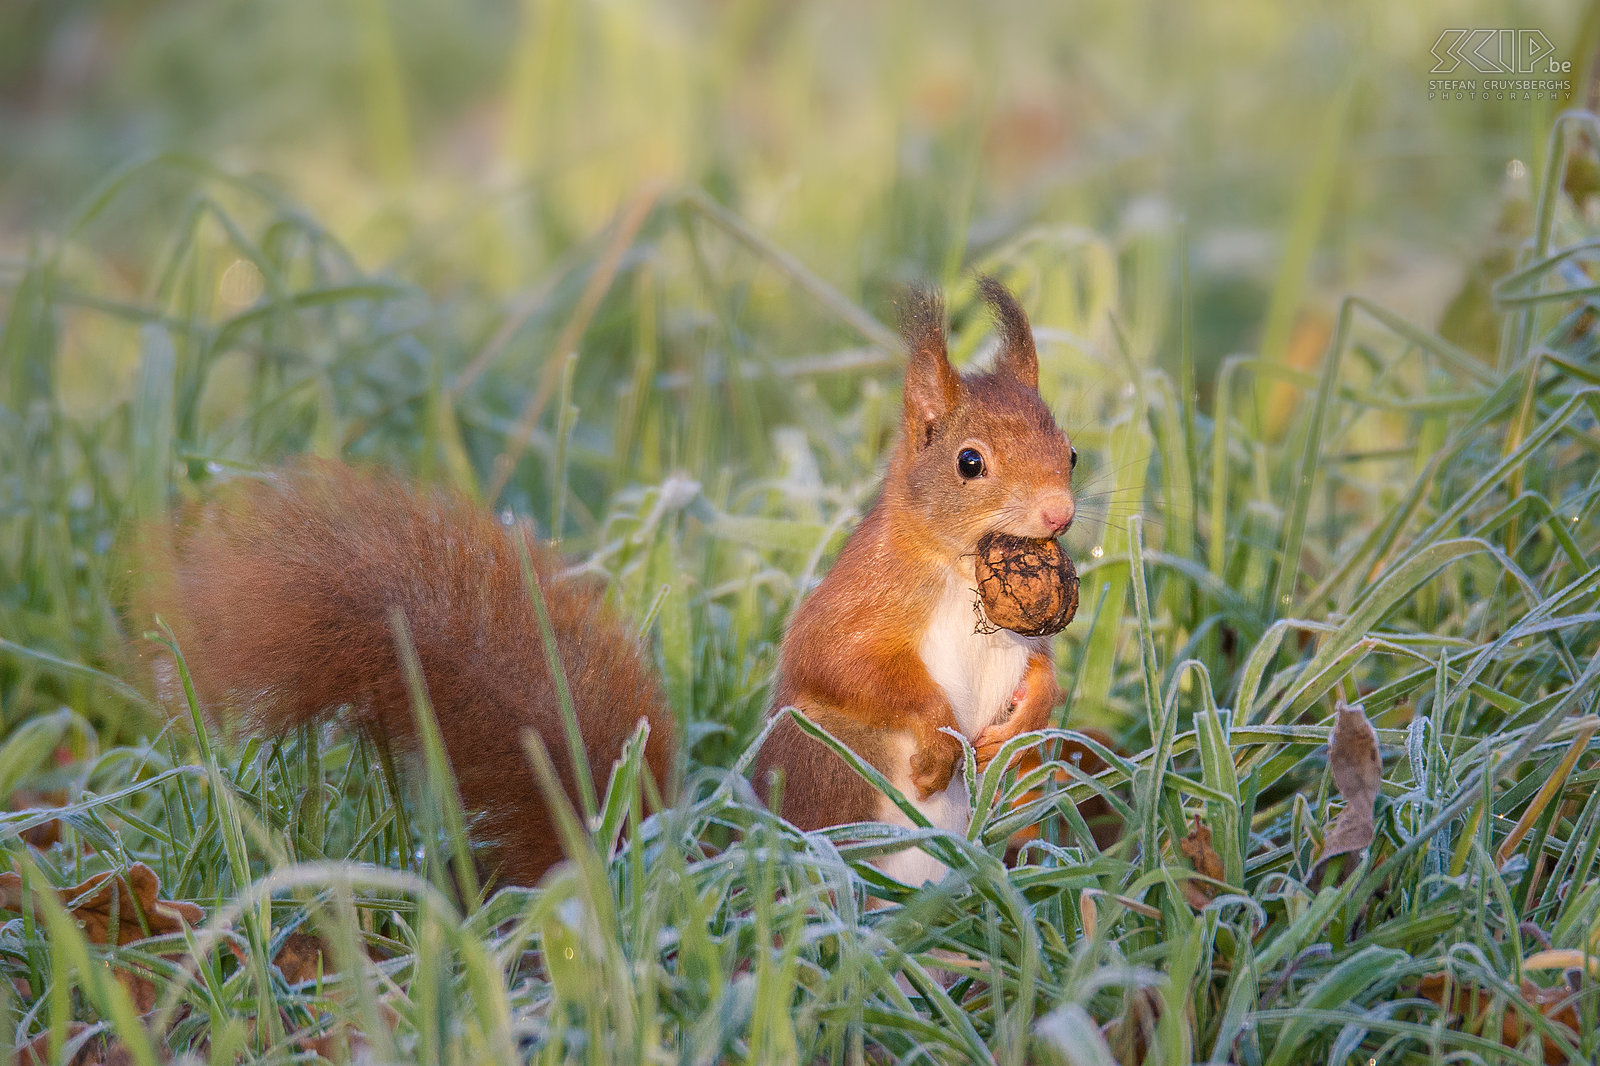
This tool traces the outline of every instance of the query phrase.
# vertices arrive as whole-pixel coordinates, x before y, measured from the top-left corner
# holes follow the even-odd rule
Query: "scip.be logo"
[[[1529,74],[1534,73],[1571,74],[1571,61],[1556,60],[1554,47],[1542,31],[1535,29],[1446,29],[1430,50],[1437,63],[1431,73],[1440,74],[1452,73],[1464,64],[1480,74]]]

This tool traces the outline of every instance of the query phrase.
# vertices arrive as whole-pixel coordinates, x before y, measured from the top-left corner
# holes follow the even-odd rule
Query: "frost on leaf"
[[[135,863],[124,871],[104,872],[71,887],[52,890],[89,942],[97,945],[120,946],[151,937],[175,933],[198,923],[204,914],[198,904],[161,899],[159,877],[144,863]],[[138,1012],[145,1013],[155,1008],[157,995],[155,984],[142,974],[118,968],[115,975],[128,991]],[[25,907],[22,877],[16,872],[0,873],[0,910],[21,913]],[[31,909],[42,918],[40,904],[33,899]],[[32,891],[36,895],[46,887],[35,884]]]
[[[1548,1030],[1539,1033],[1544,1062],[1553,1066],[1571,1061],[1557,1036],[1558,1032],[1575,1044],[1580,1027],[1577,994],[1573,988],[1565,986],[1543,987],[1524,977],[1520,984],[1520,1004],[1512,997],[1490,991],[1470,981],[1457,978],[1445,971],[1423,976],[1418,989],[1419,994],[1445,1009],[1451,1017],[1451,1024],[1475,1034],[1498,1029],[1501,1045],[1516,1048],[1533,1026],[1531,1018],[1537,1014],[1552,1023]]]
[[[1212,832],[1201,820],[1199,816],[1195,814],[1189,834],[1179,843],[1180,851],[1191,861],[1197,873],[1217,881],[1225,880],[1224,863],[1212,846]],[[1196,910],[1202,910],[1215,895],[1216,889],[1214,885],[1187,878],[1182,884],[1182,889],[1189,904]]]
[[[1382,779],[1382,768],[1377,734],[1360,705],[1351,706],[1340,702],[1336,711],[1337,716],[1329,739],[1329,762],[1334,782],[1344,800],[1344,807],[1332,826],[1325,832],[1323,849],[1317,861],[1318,866],[1337,856],[1363,850],[1371,844],[1375,836],[1374,810]]]
[[[160,899],[160,878],[144,863],[135,863],[125,871],[98,874],[77,885],[55,891],[62,904],[77,922],[91,943],[123,945],[132,941],[177,932],[200,921],[203,912],[197,904]],[[20,873],[0,873],[0,909],[20,913],[23,908],[23,888]]]

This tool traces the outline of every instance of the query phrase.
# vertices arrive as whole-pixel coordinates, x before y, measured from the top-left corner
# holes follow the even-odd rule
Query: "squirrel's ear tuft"
[[[1030,388],[1038,390],[1039,368],[1032,330],[1026,314],[1017,300],[1003,284],[990,274],[978,277],[979,292],[992,311],[1003,343],[995,362],[995,369],[1010,376]]]
[[[905,420],[908,435],[914,432],[923,443],[931,437],[933,425],[955,407],[959,397],[960,380],[947,357],[943,299],[937,289],[916,285],[909,287],[902,309],[901,330],[909,358],[904,390]]]

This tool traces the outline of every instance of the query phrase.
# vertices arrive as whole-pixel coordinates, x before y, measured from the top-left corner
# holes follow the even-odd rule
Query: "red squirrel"
[[[542,738],[570,800],[579,804],[558,695],[516,540],[523,539],[543,596],[595,786],[603,789],[614,761],[641,718],[650,722],[645,764],[665,791],[673,755],[674,720],[644,648],[591,581],[561,576],[559,559],[521,527],[509,528],[457,493],[412,491],[392,476],[364,474],[332,463],[292,467],[265,479],[242,479],[170,534],[170,547],[140,561],[145,574],[137,612],[145,621],[158,612],[171,626],[201,702],[209,710],[233,709],[257,733],[276,734],[347,711],[345,719],[407,749],[417,746],[410,692],[398,653],[392,613],[403,614],[462,799],[496,880],[532,885],[562,854],[559,835],[525,752],[522,733],[529,729]]]
[[[392,613],[403,614],[460,793],[503,881],[531,884],[562,856],[559,838],[523,749],[525,729],[541,737],[570,797],[576,795],[556,688],[522,569],[521,538],[537,574],[594,780],[601,784],[641,717],[652,726],[644,757],[656,780],[666,787],[674,749],[673,717],[641,643],[589,582],[561,576],[559,560],[521,528],[510,529],[458,494],[410,490],[396,479],[326,463],[296,466],[264,479],[240,479],[231,492],[170,529],[170,546],[150,559],[137,615],[161,614],[171,625],[203,706],[236,710],[257,733],[276,734],[337,715],[405,748],[416,744],[409,688],[396,649]],[[1074,519],[1070,477],[1077,455],[1038,394],[1038,362],[1026,316],[1000,283],[984,278],[980,289],[996,313],[1003,342],[991,371],[960,376],[947,361],[942,301],[930,291],[913,290],[903,330],[909,350],[902,431],[879,500],[848,540],[837,563],[795,614],[781,647],[774,706],[795,705],[870,760],[942,827],[964,827],[968,800],[953,772],[962,748],[941,726],[966,734],[987,761],[1007,738],[1045,725],[1057,694],[1048,639],[982,631],[975,625],[972,556],[979,538],[994,530],[1030,537],[1058,536]],[[787,721],[778,725],[758,755],[756,783],[762,790],[774,770],[785,774],[781,812],[804,830],[875,817],[904,824],[904,816],[835,757]],[[913,883],[934,876],[938,864],[913,851],[890,857],[885,869]]]
[[[947,728],[973,741],[980,762],[988,762],[1008,738],[1046,726],[1058,696],[1049,637],[1029,637],[976,625],[974,559],[979,540],[994,531],[1032,538],[1057,537],[1071,525],[1076,509],[1070,481],[1078,455],[1038,392],[1038,361],[1029,321],[1015,298],[994,278],[982,278],[979,290],[995,315],[1001,343],[990,370],[961,375],[948,362],[943,301],[930,290],[911,290],[901,325],[908,352],[901,430],[878,499],[846,542],[834,567],[794,612],[781,646],[772,707],[795,706],[874,766],[939,827],[964,830],[970,810],[963,781],[952,778],[963,748]],[[776,725],[755,761],[755,785],[764,792],[781,772],[780,812],[805,831],[867,819],[909,825],[903,813],[829,751],[787,718]],[[941,875],[943,867],[919,850],[889,855],[881,868],[906,883],[919,884]]]

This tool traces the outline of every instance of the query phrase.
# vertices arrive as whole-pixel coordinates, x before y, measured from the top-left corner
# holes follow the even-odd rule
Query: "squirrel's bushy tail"
[[[391,620],[396,610],[404,617],[464,804],[476,816],[473,835],[494,845],[501,878],[529,884],[562,855],[558,836],[522,744],[524,729],[541,736],[571,798],[576,798],[561,709],[515,537],[527,540],[597,788],[603,788],[615,759],[642,716],[652,725],[645,758],[659,785],[667,787],[674,721],[644,651],[630,628],[607,608],[594,582],[557,576],[556,557],[458,495],[414,492],[395,479],[323,463],[248,482],[172,527],[169,545],[151,559],[157,576],[137,599],[137,621],[146,625],[157,612],[171,625],[202,702],[212,713],[236,712],[258,733],[279,733],[342,711],[349,720],[404,747],[415,745],[413,710]]]

